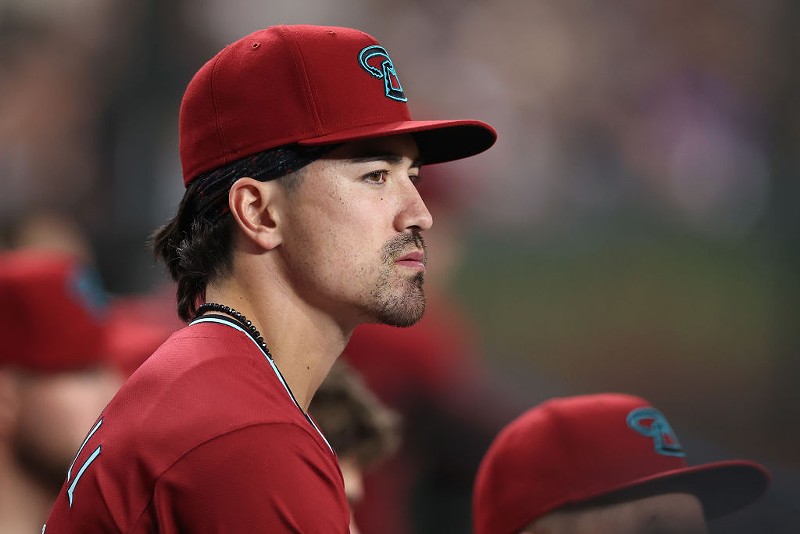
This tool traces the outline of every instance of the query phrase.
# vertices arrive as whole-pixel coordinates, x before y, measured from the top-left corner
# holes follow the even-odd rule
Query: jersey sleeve
[[[155,489],[153,509],[162,532],[190,532],[199,534],[284,532],[289,533],[347,533],[349,529],[349,513],[340,472],[331,451],[321,449],[317,442],[307,431],[289,423],[273,423],[246,427],[215,438],[190,451],[160,477]]]

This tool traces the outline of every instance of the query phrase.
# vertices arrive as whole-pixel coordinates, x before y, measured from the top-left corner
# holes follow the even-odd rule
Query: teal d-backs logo
[[[662,413],[654,408],[639,408],[630,412],[627,418],[627,423],[630,428],[639,433],[653,440],[656,452],[663,455],[683,457],[686,456],[678,440],[676,435]]]
[[[397,101],[406,102],[407,98],[404,93],[392,61],[387,52],[383,47],[376,45],[365,47],[359,54],[359,63],[369,74],[384,81],[385,96]]]

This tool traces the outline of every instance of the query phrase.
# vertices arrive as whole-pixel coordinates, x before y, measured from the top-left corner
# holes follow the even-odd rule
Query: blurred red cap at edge
[[[132,354],[137,354],[142,362],[169,334],[164,330],[159,334],[151,327],[126,314],[111,313],[108,303],[108,298],[96,271],[69,254],[27,250],[0,253],[0,336],[3,340],[0,367],[15,367],[38,373],[54,373],[78,370],[105,364],[120,367],[127,373],[131,371],[129,363]]]

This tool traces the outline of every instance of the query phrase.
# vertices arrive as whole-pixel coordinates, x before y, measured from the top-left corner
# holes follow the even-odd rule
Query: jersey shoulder
[[[131,377],[107,406],[79,452],[51,515],[49,524],[57,524],[68,518],[73,522],[86,520],[88,525],[132,525],[142,514],[149,515],[157,482],[178,463],[209,444],[230,442],[233,436],[250,434],[255,429],[278,439],[287,432],[300,437],[302,457],[312,458],[330,474],[339,474],[332,451],[295,403],[270,361],[247,334],[225,325],[203,323],[187,327],[173,334]],[[243,461],[256,460],[265,451],[251,445],[238,451]],[[197,468],[188,478],[201,485],[202,470]]]

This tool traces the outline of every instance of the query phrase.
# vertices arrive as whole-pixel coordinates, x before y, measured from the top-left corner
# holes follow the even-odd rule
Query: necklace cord
[[[251,336],[262,349],[269,358],[273,359],[271,354],[260,332],[250,320],[241,313],[229,306],[217,303],[210,302],[205,303],[198,307],[195,319],[208,312],[215,311],[224,313],[235,319]]]

